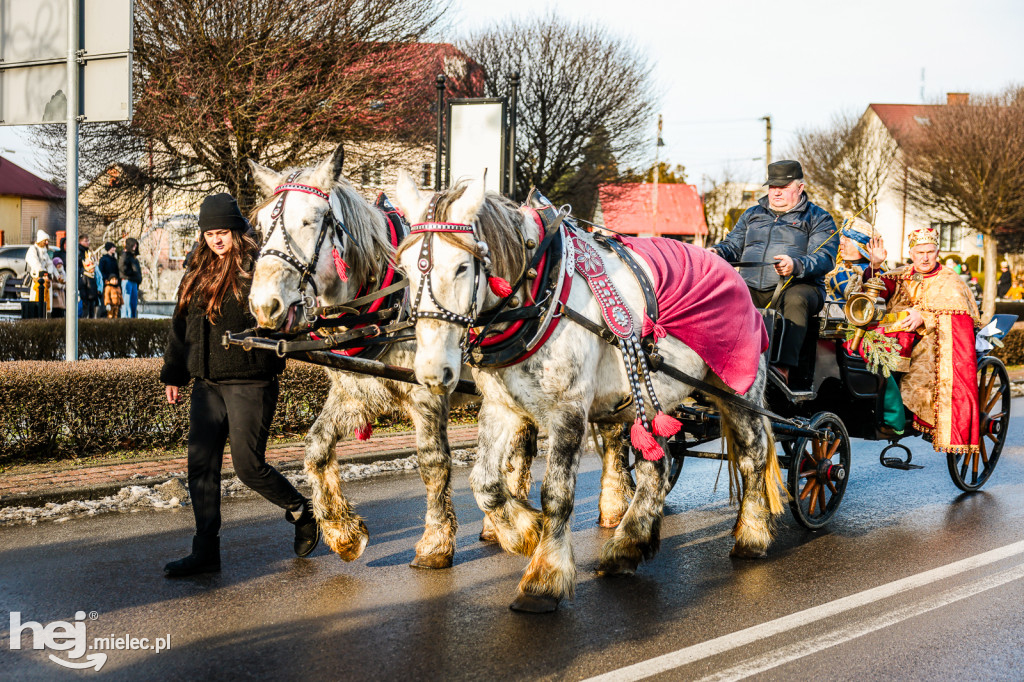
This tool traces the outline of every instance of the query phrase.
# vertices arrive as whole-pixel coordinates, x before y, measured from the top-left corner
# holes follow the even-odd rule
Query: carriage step
[[[923,465],[916,465],[911,463],[912,455],[908,447],[894,441],[881,451],[879,459],[881,464],[886,467],[905,471],[915,469],[924,469]],[[904,460],[898,457],[887,457],[886,453],[893,449],[903,450],[906,456]]]
[[[883,466],[890,468],[902,470],[923,469],[923,465],[912,464],[898,458],[890,457],[885,457],[880,460]]]

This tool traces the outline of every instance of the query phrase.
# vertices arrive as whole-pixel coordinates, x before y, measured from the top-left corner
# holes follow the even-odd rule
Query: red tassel
[[[664,413],[663,411],[659,411],[653,421],[652,426],[653,433],[658,436],[667,438],[673,436],[680,431],[682,425],[680,421]]]
[[[361,441],[365,441],[370,439],[373,431],[373,425],[368,423],[356,429],[355,434],[356,438]]]
[[[337,248],[334,246],[332,253],[334,263],[339,277],[342,282],[348,282],[347,265],[341,256]]]
[[[499,277],[488,277],[488,283],[489,287],[494,294],[502,298],[504,298],[512,294],[513,291],[511,286],[507,280]]]
[[[630,435],[631,441],[633,446],[640,451],[645,460],[654,461],[662,458],[664,454],[663,450],[654,438],[644,427],[638,417],[631,428]]]

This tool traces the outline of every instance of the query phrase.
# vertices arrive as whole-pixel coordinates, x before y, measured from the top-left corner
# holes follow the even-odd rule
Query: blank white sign
[[[0,0],[0,58],[7,63],[56,58],[67,58],[67,0]]]
[[[451,132],[449,142],[449,163],[451,184],[464,177],[478,178],[487,169],[486,189],[501,193],[503,170],[502,163],[503,131],[502,103],[465,103],[451,102]]]
[[[81,47],[85,52],[85,63],[80,68],[81,115],[89,122],[130,120],[132,113],[131,65],[133,0],[79,0],[81,27]],[[0,56],[5,64],[39,60],[67,59],[67,0],[0,0]],[[67,66],[63,63],[0,69],[0,125],[21,125],[66,121]],[[99,59],[94,56],[117,55]]]

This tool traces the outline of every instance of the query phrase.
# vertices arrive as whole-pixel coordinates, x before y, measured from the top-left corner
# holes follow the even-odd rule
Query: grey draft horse
[[[522,363],[506,367],[474,369],[473,375],[482,397],[478,457],[470,478],[477,503],[491,520],[502,548],[530,558],[511,608],[544,613],[555,610],[560,600],[573,597],[577,577],[568,523],[574,504],[576,478],[588,421],[635,420],[635,408],[619,409],[631,391],[620,351],[582,327],[564,318],[541,349]],[[451,392],[462,363],[462,346],[467,325],[449,321],[453,314],[468,319],[498,302],[478,270],[488,264],[494,275],[513,282],[530,252],[527,245],[541,243],[538,226],[512,202],[485,189],[484,179],[465,180],[438,195],[419,191],[407,172],[400,175],[395,200],[413,225],[429,220],[428,232],[410,235],[402,244],[396,257],[410,279],[410,297],[418,302],[418,312],[437,313],[417,318],[414,370],[419,383],[438,391]],[[773,536],[773,518],[783,510],[779,487],[781,482],[769,420],[717,398],[732,467],[741,475],[743,486],[732,554],[743,557],[763,557]],[[602,548],[598,572],[604,575],[633,574],[642,559],[650,559],[657,551],[667,483],[667,458],[651,461],[637,457],[635,494],[614,534]],[[542,486],[539,511],[511,493],[502,474],[502,445],[530,425],[547,426],[549,442],[548,466]],[[694,351],[673,337],[666,337],[659,346],[666,363],[731,392]],[[624,263],[609,256],[604,266],[636,320],[643,311],[643,294]],[[566,305],[592,320],[601,320],[600,306],[577,274]],[[676,405],[692,392],[691,387],[656,372],[653,385],[665,405]],[[745,397],[761,404],[767,368],[762,356],[756,369],[756,379]],[[423,239],[433,239],[429,259]],[[584,233],[580,238],[593,245],[592,236]]]

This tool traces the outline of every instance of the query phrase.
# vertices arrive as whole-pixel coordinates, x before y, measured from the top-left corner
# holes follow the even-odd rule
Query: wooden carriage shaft
[[[298,360],[331,367],[336,369],[409,383],[418,384],[413,370],[407,368],[390,365],[374,360],[340,355],[325,351],[307,351],[288,353],[287,357]],[[253,337],[238,338],[228,333],[222,341],[227,345],[239,345],[247,351],[258,350],[262,352],[277,352],[278,340]],[[460,379],[455,389],[456,392],[477,395],[475,381]]]

